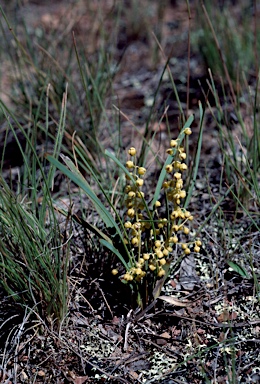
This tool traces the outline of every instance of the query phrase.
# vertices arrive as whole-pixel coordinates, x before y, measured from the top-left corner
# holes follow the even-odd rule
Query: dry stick
[[[207,11],[202,0],[201,1],[201,5],[211,31],[220,57],[228,84],[229,85],[233,100],[231,100],[234,107],[236,103],[236,99],[232,83],[230,76],[228,72],[224,57],[223,56],[215,31],[210,19]]]

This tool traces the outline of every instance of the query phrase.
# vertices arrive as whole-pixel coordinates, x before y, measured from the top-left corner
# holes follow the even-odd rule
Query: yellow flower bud
[[[194,248],[194,252],[198,253],[199,251],[200,253],[200,247],[196,245]]]
[[[191,253],[190,249],[188,248],[187,247],[184,251],[185,254],[188,255]]]
[[[127,161],[126,163],[126,167],[129,169],[134,168],[134,163],[131,161]]]
[[[160,248],[161,246],[161,242],[158,240],[155,241],[155,246],[156,248]]]
[[[136,194],[138,198],[144,198],[144,192],[139,191],[138,190]]]
[[[171,140],[170,142],[170,146],[173,148],[177,146],[178,144],[177,140]]]
[[[181,160],[185,160],[186,158],[186,153],[181,153],[180,152],[179,157]]]
[[[132,245],[137,246],[139,242],[138,238],[137,237],[133,237],[131,241]]]
[[[130,198],[134,198],[136,194],[134,193],[136,192],[130,191],[128,194],[128,195]]]
[[[187,235],[187,233],[188,235],[190,231],[189,228],[184,226],[183,229],[183,233]]]
[[[174,176],[177,180],[182,178],[180,177],[182,176],[181,173],[177,172],[176,173],[175,171]]]
[[[131,228],[132,226],[131,222],[127,221],[127,223],[126,221],[124,225],[125,227],[126,228]]]
[[[173,170],[173,166],[170,164],[165,167],[167,173],[171,173]]]
[[[114,269],[111,271],[113,275],[117,275],[118,274],[118,270],[116,269]]]
[[[165,265],[166,263],[166,262],[165,258],[163,258],[159,260],[160,265]]]
[[[131,156],[135,156],[136,154],[136,149],[133,147],[132,147],[128,150],[128,154]]]
[[[143,259],[145,260],[149,260],[150,256],[148,253],[144,253],[146,254],[143,254]]]
[[[179,195],[180,195],[180,198],[185,198],[186,196],[186,191],[182,190]]]
[[[184,129],[184,133],[187,135],[191,135],[192,134],[192,130],[188,127]]]
[[[187,244],[183,243],[182,246],[183,251],[184,250],[187,249],[188,245],[187,247]]]
[[[144,175],[146,172],[146,168],[142,167],[139,167],[138,170],[138,174],[140,175]]]
[[[169,183],[167,182],[163,182],[162,186],[165,190],[166,189],[169,187]]]
[[[161,277],[165,275],[165,271],[162,269],[160,269],[158,273],[158,277]]]
[[[173,155],[173,150],[170,148],[166,150],[166,153],[170,155]]]
[[[184,163],[182,163],[179,168],[179,169],[183,171],[183,170],[187,170],[187,165]]]
[[[169,251],[165,248],[163,251],[163,255],[166,256],[170,255],[169,254]]]
[[[176,236],[172,236],[174,237],[170,237],[169,242],[170,240],[170,244],[171,243],[177,244],[178,242],[178,237]]]
[[[150,263],[149,268],[152,272],[153,271],[156,269],[155,265],[151,264]]]
[[[135,210],[132,208],[130,208],[129,210],[128,208],[127,215],[132,218],[132,216],[133,218],[135,214]]]
[[[163,258],[164,256],[163,252],[161,250],[157,249],[155,251],[157,257],[159,258]]]
[[[160,201],[157,200],[155,203],[155,207],[160,207],[161,205]]]
[[[195,244],[200,247],[202,244],[203,243],[199,240],[197,240],[196,239]]]

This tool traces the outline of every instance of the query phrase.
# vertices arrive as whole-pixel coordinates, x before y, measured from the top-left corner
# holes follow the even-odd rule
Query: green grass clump
[[[66,251],[62,244],[60,231],[57,223],[50,222],[48,226],[43,224],[32,209],[30,201],[14,195],[1,176],[0,181],[0,284],[8,294],[17,302],[32,308],[44,319],[53,320],[60,322],[65,316],[67,309],[67,301],[68,289],[66,277],[68,268],[68,256]],[[46,215],[50,221],[51,211],[47,210]]]

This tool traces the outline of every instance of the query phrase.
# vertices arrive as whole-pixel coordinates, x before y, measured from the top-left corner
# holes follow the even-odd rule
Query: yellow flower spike
[[[182,173],[176,172],[175,171],[174,176],[177,180],[180,179],[181,179],[182,175],[180,174]]]
[[[128,161],[126,162],[126,166],[129,170],[130,169],[134,168],[135,165],[134,164],[132,161]]]
[[[154,244],[155,246],[155,248],[160,248],[161,246],[161,242],[158,240],[156,240]]]
[[[144,182],[145,181],[139,178],[136,180],[136,184],[139,188],[140,187],[143,185]]]
[[[139,167],[138,170],[138,174],[140,175],[144,175],[146,172],[146,168],[142,167]]]
[[[160,269],[158,273],[158,277],[161,277],[165,275],[165,271],[162,269]]]
[[[133,147],[132,147],[128,150],[128,154],[131,156],[135,156],[136,154],[136,149]]]
[[[166,264],[166,262],[165,258],[163,258],[159,260],[160,265],[162,265],[162,266]]]
[[[174,148],[178,145],[178,141],[176,140],[172,140],[170,141],[170,145],[173,149]]]
[[[131,228],[132,226],[131,222],[127,221],[126,223],[125,221],[124,227],[127,228]]]
[[[173,166],[170,164],[165,167],[167,173],[171,173],[173,170]]]
[[[118,274],[118,270],[116,269],[114,269],[111,271],[113,275],[117,275]]]
[[[186,248],[184,251],[185,254],[188,255],[192,252],[191,251],[189,248]]]
[[[151,264],[150,263],[149,268],[152,272],[153,271],[156,269],[155,265]]]
[[[133,208],[129,208],[131,209],[128,209],[127,214],[130,218],[133,218],[135,214],[135,210]]]
[[[184,133],[187,135],[191,135],[192,134],[192,130],[188,127],[184,129]]]
[[[161,206],[160,200],[159,202],[158,199],[155,203],[155,207],[157,208]]]
[[[184,226],[183,229],[183,233],[187,235],[188,233],[189,235],[190,229],[189,228]]]
[[[199,253],[200,251],[200,247],[196,245],[193,250],[195,251],[193,252]]]

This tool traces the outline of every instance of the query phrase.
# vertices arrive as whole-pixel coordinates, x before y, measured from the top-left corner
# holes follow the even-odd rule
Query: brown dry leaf
[[[84,384],[88,378],[88,376],[77,376],[79,377],[75,377],[73,380],[73,384]]]
[[[164,338],[169,339],[171,338],[171,336],[168,332],[164,332],[161,334],[159,335]]]
[[[176,298],[172,296],[162,296],[158,297],[158,298],[163,300],[173,305],[181,307],[186,307],[191,305],[194,303],[187,301],[183,301]]]
[[[189,291],[193,290],[194,286],[199,282],[199,279],[196,273],[196,267],[193,255],[189,255],[182,260],[180,267],[180,274],[179,281],[181,285],[185,290],[189,290]]]
[[[231,321],[236,319],[238,315],[236,312],[231,312],[230,314],[228,310],[223,310],[223,311],[217,318],[218,322],[222,323],[223,322]]]

